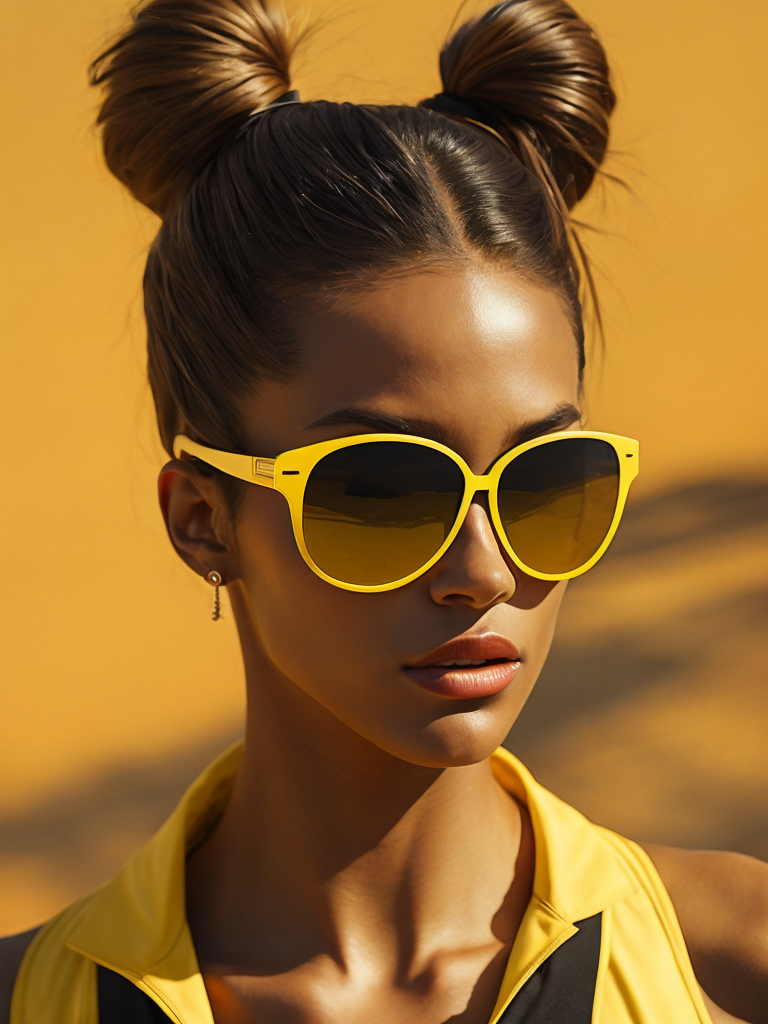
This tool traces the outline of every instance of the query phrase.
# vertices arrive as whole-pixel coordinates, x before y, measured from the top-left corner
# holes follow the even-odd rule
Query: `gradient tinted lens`
[[[561,439],[530,449],[514,459],[501,474],[498,499],[500,517],[510,545],[524,564],[535,571],[555,575],[569,572],[584,565],[599,549],[612,523],[618,498],[619,480],[618,456],[611,444],[599,439],[574,437]]]
[[[304,494],[303,523],[305,542],[315,564],[331,577],[345,583],[374,586],[394,582],[419,569],[439,550],[455,521],[464,489],[464,475],[452,459],[438,451],[412,443],[386,441],[358,444],[335,451],[319,461],[310,474]]]

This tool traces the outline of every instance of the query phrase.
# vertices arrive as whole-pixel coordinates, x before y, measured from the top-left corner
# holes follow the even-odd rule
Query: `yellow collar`
[[[84,901],[64,941],[69,948],[133,980],[138,986],[152,996],[177,1024],[214,1024],[186,919],[184,886],[186,853],[205,834],[227,803],[242,754],[242,743],[217,758],[190,787],[167,822],[112,880]],[[573,923],[596,914],[636,891],[636,886],[623,869],[604,831],[538,784],[519,761],[501,747],[492,756],[493,773],[504,789],[528,807],[535,837],[536,859],[533,894],[511,953],[500,993],[490,1024],[494,1024],[505,1007],[539,964],[577,930]]]

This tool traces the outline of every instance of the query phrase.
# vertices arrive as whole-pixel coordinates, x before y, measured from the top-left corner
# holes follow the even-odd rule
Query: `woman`
[[[254,0],[149,0],[120,40],[95,63],[93,80],[106,91],[100,117],[107,163],[134,195],[164,218],[144,278],[150,376],[163,443],[172,457],[160,473],[159,498],[173,547],[214,589],[214,619],[226,585],[243,650],[249,699],[245,741],[206,769],[163,828],[117,877],[34,932],[4,941],[3,970],[12,1024],[139,1022],[378,1022],[675,1024],[768,1019],[768,867],[748,857],[639,846],[591,823],[537,784],[518,761],[499,748],[545,661],[566,581],[593,566],[613,537],[638,461],[634,440],[583,430],[579,411],[584,351],[577,248],[567,212],[586,193],[604,156],[613,101],[605,55],[593,32],[563,0],[509,0],[461,27],[440,55],[444,92],[412,108],[303,103],[290,89],[289,59],[296,41],[279,15]]]

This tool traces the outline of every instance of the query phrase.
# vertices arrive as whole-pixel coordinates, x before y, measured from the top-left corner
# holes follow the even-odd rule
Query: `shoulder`
[[[672,900],[697,978],[704,991],[717,1005],[738,1018],[757,1024],[768,1024],[768,864],[743,854],[717,851],[688,850],[651,844],[643,844]]]
[[[687,925],[692,937],[707,945],[724,944],[730,946],[743,942],[755,957],[760,957],[768,971],[768,863],[743,854],[718,851],[690,850],[652,844],[642,844],[651,858],[673,902],[685,934]]]
[[[15,980],[24,955],[32,940],[40,929],[36,928],[28,931],[0,939],[0,1024],[7,1024],[10,1018],[10,1006]]]

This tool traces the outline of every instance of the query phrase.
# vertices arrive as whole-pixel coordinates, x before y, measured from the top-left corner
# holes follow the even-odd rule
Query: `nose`
[[[482,610],[510,600],[516,589],[516,579],[495,535],[487,509],[487,496],[479,497],[474,500],[456,537],[444,555],[428,574],[431,598],[438,604],[468,607]]]

